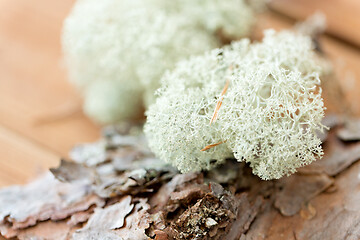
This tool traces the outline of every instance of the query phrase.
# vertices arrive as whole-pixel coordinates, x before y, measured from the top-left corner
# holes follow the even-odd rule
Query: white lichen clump
[[[200,56],[191,58],[187,61],[180,62],[174,70],[165,74],[162,80],[162,86],[158,91],[159,97],[147,112],[147,122],[145,126],[145,132],[148,138],[150,147],[160,158],[174,165],[182,172],[208,170],[232,156],[238,160],[250,163],[254,173],[263,179],[277,179],[295,172],[297,168],[308,164],[323,156],[321,142],[315,132],[324,128],[321,122],[324,112],[319,76],[322,70],[318,63],[310,38],[290,31],[276,32],[268,29],[262,42],[251,44],[249,40],[242,40],[222,49],[217,49]],[[216,111],[217,117],[213,118]]]
[[[165,70],[173,68],[178,60],[184,59],[193,54],[199,54],[222,45],[221,38],[239,38],[248,35],[255,20],[253,6],[248,5],[245,0],[137,0],[78,0],[69,16],[65,22],[63,32],[63,50],[71,81],[77,85],[82,91],[85,99],[85,112],[99,123],[111,123],[135,118],[142,114],[143,105],[147,106],[154,101],[154,92],[159,86],[159,81]]]

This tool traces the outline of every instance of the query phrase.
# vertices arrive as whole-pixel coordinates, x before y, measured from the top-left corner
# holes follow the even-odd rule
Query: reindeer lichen
[[[308,164],[323,156],[321,142],[315,132],[324,128],[321,123],[324,113],[324,109],[319,76],[322,70],[317,61],[310,37],[289,31],[276,32],[268,29],[262,42],[252,44],[246,39],[234,43],[230,46],[208,52],[201,56],[192,57],[188,60],[180,62],[174,70],[164,75],[161,88],[157,92],[159,96],[154,104],[149,107],[145,132],[148,138],[150,147],[158,157],[174,165],[182,172],[210,169],[230,157],[250,163],[254,173],[263,179],[275,179],[294,173],[297,168]],[[228,86],[225,92],[223,91],[228,81]],[[216,121],[211,121],[216,113]]]
[[[166,69],[172,69],[178,60],[184,59],[193,54],[199,54],[222,45],[221,38],[234,39],[248,35],[255,20],[253,8],[257,7],[263,1],[253,0],[256,4],[249,5],[246,0],[213,0],[209,1],[199,0],[101,0],[78,0],[75,5],[70,15],[65,21],[63,33],[63,46],[65,59],[68,67],[70,79],[81,89],[84,94],[86,113],[100,123],[111,123],[134,118],[138,116],[144,101],[146,106],[154,101],[154,92],[159,86],[159,80]],[[98,82],[109,82],[103,84]],[[114,90],[110,90],[111,85]]]

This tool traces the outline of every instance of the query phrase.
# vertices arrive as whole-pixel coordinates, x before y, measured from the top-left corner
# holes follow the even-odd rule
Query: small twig
[[[223,101],[224,96],[227,91],[230,81],[228,80],[227,80],[225,85],[220,95],[219,99],[217,103],[214,111],[213,116],[210,121],[210,125],[217,120],[218,114],[219,111]]]
[[[207,146],[200,150],[201,151],[206,151],[210,149],[226,142],[228,140],[224,140],[226,141],[222,141],[214,144],[211,144]]]

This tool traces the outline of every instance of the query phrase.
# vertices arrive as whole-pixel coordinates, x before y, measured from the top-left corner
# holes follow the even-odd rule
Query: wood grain
[[[0,154],[1,158],[0,163],[0,187],[6,185],[24,183],[50,167],[58,166],[59,155],[31,140],[0,126]]]
[[[360,10],[360,0],[271,0],[271,8],[282,13],[283,14],[299,20],[304,19],[308,16],[318,11],[323,12],[327,18],[328,28],[328,32],[335,36],[343,39],[360,47],[360,16],[359,18]]]
[[[60,35],[63,20],[70,10],[73,0],[39,0],[35,1],[23,0],[0,0],[0,128],[0,147],[1,151],[0,168],[0,185],[22,183],[34,173],[33,169],[37,166],[46,167],[55,163],[61,156],[66,156],[71,147],[77,143],[93,141],[99,137],[99,127],[96,126],[81,113],[79,96],[66,80],[66,73],[61,61]],[[61,115],[68,110],[73,111],[56,120],[50,121],[53,116]],[[39,121],[45,119],[49,121]]]
[[[53,1],[40,0],[35,4],[28,0],[2,1],[3,14],[0,15],[0,65],[1,79],[0,86],[0,123],[35,140],[47,146],[62,155],[66,155],[70,147],[77,141],[89,141],[95,139],[98,135],[98,129],[81,114],[76,114],[70,118],[49,124],[36,124],[40,118],[53,113],[58,108],[73,101],[75,105],[79,105],[77,95],[66,80],[65,70],[61,65],[60,33],[63,19],[69,11],[72,1]]]

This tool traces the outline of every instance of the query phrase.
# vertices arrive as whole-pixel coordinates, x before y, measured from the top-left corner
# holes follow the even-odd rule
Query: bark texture
[[[329,116],[326,120],[333,126],[328,133],[323,134],[325,155],[323,159],[301,169],[294,175],[273,181],[263,181],[251,174],[251,169],[243,163],[230,159],[223,165],[210,172],[180,174],[174,169],[155,158],[146,146],[146,140],[142,134],[141,127],[111,127],[104,130],[104,137],[96,143],[86,144],[75,147],[71,154],[72,161],[62,160],[60,166],[25,186],[14,186],[0,190],[0,234],[6,238],[31,239],[121,239],[224,239],[233,240],[272,239],[277,240],[360,239],[360,151],[359,124],[354,120],[340,121],[338,117]]]

